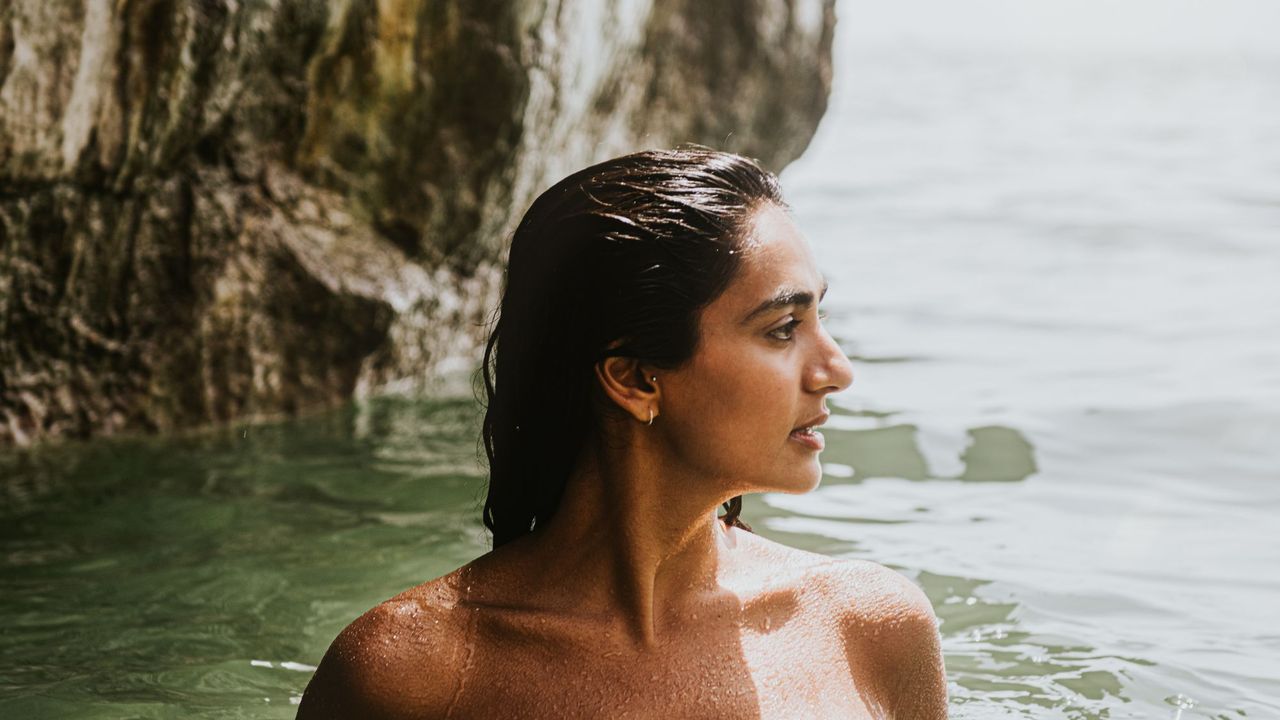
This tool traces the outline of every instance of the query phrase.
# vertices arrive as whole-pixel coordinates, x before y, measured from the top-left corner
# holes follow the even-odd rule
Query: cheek
[[[675,449],[682,459],[708,473],[740,478],[768,469],[772,471],[772,463],[783,454],[796,411],[794,405],[797,391],[784,368],[763,359],[740,353],[735,355],[709,356],[690,367],[679,388],[679,402],[673,402],[670,421]]]

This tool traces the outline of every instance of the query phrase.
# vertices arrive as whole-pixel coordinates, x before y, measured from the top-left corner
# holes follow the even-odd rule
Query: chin
[[[810,466],[805,468],[806,472],[796,475],[788,480],[785,484],[779,483],[779,487],[771,489],[771,491],[789,494],[804,494],[816,489],[820,484],[822,477],[821,465],[815,457]]]

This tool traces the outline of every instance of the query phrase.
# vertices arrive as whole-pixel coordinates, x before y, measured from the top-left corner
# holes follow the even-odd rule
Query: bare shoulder
[[[868,703],[874,705],[880,715],[902,720],[915,719],[930,720],[947,718],[946,683],[937,624],[932,605],[923,591],[904,575],[876,563],[858,560],[835,559],[781,545],[763,538],[746,539],[747,548],[756,560],[775,568],[786,568],[787,584],[805,589],[810,612],[821,618],[822,624],[840,634],[854,681]]]
[[[834,562],[825,568],[825,575],[830,592],[842,602],[844,618],[852,628],[880,628],[925,623],[930,633],[936,633],[936,622],[931,603],[921,588],[901,573],[874,562],[847,559]]]
[[[769,575],[776,575],[776,568],[785,568],[796,583],[801,583],[823,610],[831,612],[851,626],[873,627],[927,619],[931,630],[935,627],[931,604],[921,589],[903,575],[877,563],[851,559],[838,559],[790,547],[759,536],[741,533],[736,536],[760,566],[770,566]]]
[[[455,573],[413,588],[376,606],[352,622],[335,638],[303,695],[298,715],[301,720],[324,718],[408,718],[444,716],[454,696],[465,657],[465,623],[456,610]]]
[[[936,617],[929,599],[917,585],[900,573],[873,562],[845,560],[830,566],[826,571],[832,597],[841,604],[840,625],[850,666],[860,687],[891,717],[903,720],[910,718],[942,719],[947,716],[946,682]]]

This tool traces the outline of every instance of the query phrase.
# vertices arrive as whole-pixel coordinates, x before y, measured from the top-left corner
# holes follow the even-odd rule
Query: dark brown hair
[[[776,178],[748,158],[695,146],[647,151],[615,158],[574,173],[538,196],[521,221],[512,240],[501,306],[486,347],[483,372],[487,405],[482,430],[490,477],[483,517],[496,547],[523,535],[552,518],[580,450],[599,424],[592,408],[593,365],[609,355],[632,357],[661,368],[677,368],[691,357],[698,343],[698,312],[722,293],[738,271],[740,255],[735,252],[748,230],[753,212],[766,202],[784,205]],[[725,523],[749,529],[740,519],[741,496],[725,504]]]

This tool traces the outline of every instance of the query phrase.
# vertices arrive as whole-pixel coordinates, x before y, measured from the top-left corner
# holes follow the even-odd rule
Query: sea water
[[[1273,56],[1227,51],[1095,52],[852,42],[842,34],[832,106],[808,154],[783,174],[784,188],[829,280],[828,326],[854,361],[856,383],[832,401],[822,486],[810,495],[749,497],[744,514],[765,536],[820,552],[885,562],[919,582],[939,615],[955,718],[1276,718],[1280,711],[1280,289],[1280,62]],[[0,716],[8,718],[291,718],[313,668],[338,630],[370,605],[465,562],[487,548],[477,517],[483,493],[474,399],[370,401],[295,422],[236,426],[174,438],[111,440],[0,454]]]
[[[828,325],[854,360],[856,383],[839,399],[824,459],[828,477],[810,496],[766,496],[753,508],[764,532],[828,552],[884,561],[916,576],[940,615],[955,717],[1111,718],[1280,717],[1280,264],[1280,55],[1265,48],[1175,41],[1139,44],[967,43],[916,31],[897,39],[862,26],[845,34],[832,107],[807,155],[783,174],[784,186],[830,280]]]

